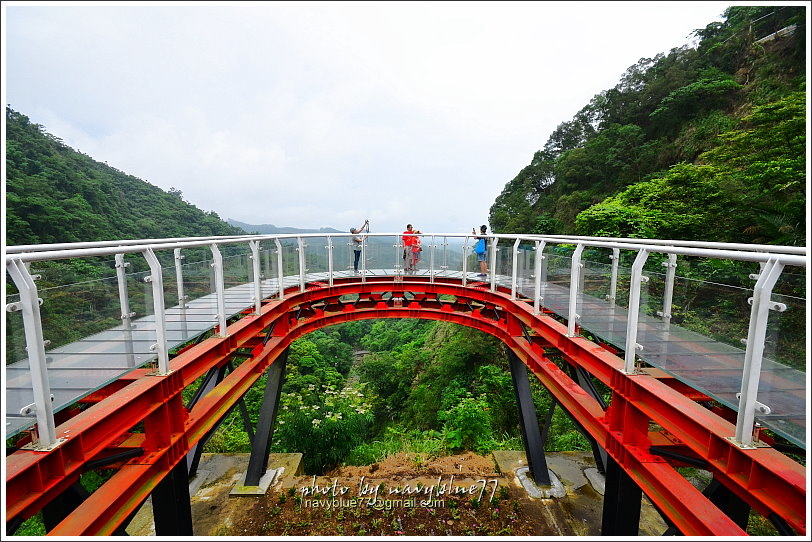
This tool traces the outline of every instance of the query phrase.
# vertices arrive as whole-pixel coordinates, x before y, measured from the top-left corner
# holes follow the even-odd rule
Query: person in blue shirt
[[[474,249],[480,268],[479,276],[483,277],[487,276],[488,271],[487,266],[487,238],[485,237],[487,234],[487,225],[480,225],[480,235],[477,237],[476,229],[472,227],[472,235],[475,235],[477,240]]]

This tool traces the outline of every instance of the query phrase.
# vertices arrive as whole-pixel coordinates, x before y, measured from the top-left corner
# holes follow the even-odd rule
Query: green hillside
[[[696,31],[698,46],[676,48],[652,58],[643,58],[625,72],[616,86],[599,93],[570,120],[560,124],[527,166],[508,182],[490,209],[490,222],[495,233],[533,232],[805,245],[805,125],[806,83],[805,6],[730,7],[724,14],[725,20]]]
[[[6,107],[7,132],[6,151],[6,212],[7,228],[5,241],[7,245],[94,241],[98,240],[163,238],[241,234],[245,232],[224,222],[215,212],[205,212],[182,200],[182,192],[173,190],[166,192],[151,184],[93,159],[68,147],[38,124],[31,123],[27,116]]]

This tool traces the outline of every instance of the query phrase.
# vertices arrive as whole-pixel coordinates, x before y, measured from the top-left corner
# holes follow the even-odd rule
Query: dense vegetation
[[[495,201],[490,212],[491,227],[498,233],[566,233],[805,245],[806,117],[804,7],[729,7],[724,20],[697,31],[698,47],[681,47],[631,66],[616,87],[597,94],[572,120],[562,123]],[[347,323],[310,334],[292,344],[272,451],[303,451],[306,471],[317,474],[341,463],[368,464],[397,451],[415,452],[418,458],[465,450],[521,449],[516,404],[504,345],[486,334],[450,324],[410,320]],[[244,232],[184,201],[180,190],[165,191],[73,150],[23,115],[7,107],[6,245],[102,240],[224,235]],[[673,307],[675,322],[688,327],[706,326],[708,335],[738,324],[737,336],[746,335],[747,320],[737,317],[746,309],[746,297],[718,300],[690,283]],[[115,292],[104,294],[90,288],[50,302],[44,313],[48,330],[63,330],[49,338],[54,346],[89,334],[79,317],[83,307],[115,304]],[[45,266],[40,287],[109,276],[114,272],[109,262],[66,261]],[[681,276],[749,287],[748,270],[722,262],[695,262],[680,269]],[[250,451],[249,440],[236,409],[207,443],[207,451]],[[560,409],[556,409],[547,450],[588,449],[587,443]],[[804,314],[799,311],[784,314],[779,342],[805,328]],[[263,378],[245,395],[249,416],[256,423],[265,382]],[[540,418],[552,406],[551,396],[534,383],[533,394]],[[789,358],[804,362],[803,336],[787,347]],[[758,44],[758,39],[794,24],[794,33]],[[7,360],[11,349],[24,353],[24,343],[7,341]],[[783,292],[805,298],[803,284]],[[663,263],[655,254],[650,260],[652,268]],[[354,351],[369,352],[357,361]]]
[[[294,342],[289,353],[280,409],[275,428],[273,452],[302,452],[305,472],[320,474],[342,463],[369,464],[403,450],[424,458],[467,450],[487,453],[495,449],[522,449],[517,407],[504,344],[485,333],[451,324],[410,319],[351,322],[314,332]],[[233,412],[205,447],[212,451],[250,451],[250,444],[238,411]],[[586,440],[576,431],[562,410],[556,408],[547,450],[589,449]],[[252,423],[256,424],[265,383],[262,377],[245,396]],[[537,384],[532,389],[541,420],[552,404],[550,396]],[[354,350],[365,352],[355,363]]]
[[[573,233],[591,235],[805,245],[805,126],[805,61],[805,6],[729,7],[722,23],[714,22],[696,32],[698,47],[684,46],[639,62],[628,69],[616,86],[598,94],[571,119],[560,124],[526,167],[506,185],[490,210],[490,222],[495,233]],[[759,42],[761,38],[794,25],[792,34]]]

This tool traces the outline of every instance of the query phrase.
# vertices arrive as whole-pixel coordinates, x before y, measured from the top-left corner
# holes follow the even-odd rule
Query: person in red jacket
[[[406,229],[403,233],[402,239],[404,248],[403,252],[404,270],[407,271],[413,271],[413,266],[412,247],[418,238],[414,234],[412,224],[407,224]]]

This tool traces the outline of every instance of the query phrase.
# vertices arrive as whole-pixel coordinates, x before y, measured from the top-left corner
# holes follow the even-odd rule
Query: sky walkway
[[[624,302],[619,301],[618,283],[628,288],[632,270],[621,266],[619,259],[598,263],[572,253],[576,247],[593,248],[617,257],[621,249],[638,253],[641,246],[674,254],[677,249],[631,242],[553,238],[541,245],[540,238],[493,237],[497,250],[490,250],[490,288],[502,287],[535,303],[537,312],[548,311],[570,320],[571,331],[586,332],[624,352],[633,343],[636,361],[658,368],[733,410],[739,409],[747,353],[746,345],[704,334],[671,322],[674,317],[664,317],[675,304],[674,291],[680,288],[676,274],[662,276],[659,293],[643,289],[643,300],[636,312],[636,339],[630,341],[628,291]],[[213,329],[219,322],[257,305],[257,298],[278,298],[280,282],[287,288],[346,277],[391,277],[394,281],[404,276],[398,236],[368,236],[360,274],[352,273],[344,236],[266,237],[257,251],[259,281],[254,281],[248,241],[222,243],[245,248],[242,253],[224,258],[221,272],[228,280],[218,295],[212,260],[161,269],[164,299],[191,298],[167,308],[162,316],[166,351],[182,345]],[[44,362],[55,413],[130,371],[157,359],[158,326],[154,310],[153,289],[134,286],[152,275],[132,273],[121,279],[87,284],[86,289],[98,291],[118,289],[120,306],[122,287],[141,297],[144,316],[121,313],[122,324],[46,350]],[[807,383],[803,358],[793,366],[762,356],[758,378],[756,422],[799,446],[805,447]],[[412,276],[433,280],[440,277],[480,282],[471,253],[472,237],[424,236],[422,258]],[[33,426],[37,420],[30,366],[28,358],[7,362],[5,386],[7,438]],[[716,294],[720,304],[737,295],[740,306],[753,292],[697,280],[693,286],[699,295]],[[717,254],[730,263],[730,257],[769,260],[761,251],[680,248],[686,253],[705,250],[710,259]],[[74,284],[42,291],[44,313],[50,300],[65,295],[82,296]],[[7,316],[7,342],[19,344],[24,334],[22,323]],[[805,312],[805,298],[780,295],[782,311]],[[795,274],[806,270],[796,265],[804,259],[797,249],[789,249],[790,254],[772,255],[781,258]],[[56,251],[19,253],[37,262],[64,257],[65,249]],[[186,241],[131,250],[137,255],[144,248],[190,250],[202,244]],[[110,256],[117,248],[91,247],[77,249],[88,257],[101,251]],[[205,287],[196,297],[187,296],[192,282],[201,282],[201,268]],[[648,303],[660,304],[670,288],[671,307],[651,311]],[[579,271],[577,291],[570,288],[574,260]],[[749,319],[749,314],[728,310],[725,319]],[[775,312],[769,329],[779,329],[776,321],[784,315]],[[803,327],[798,327],[795,341],[803,345]],[[7,303],[13,309],[18,298],[11,296]],[[43,324],[43,337],[48,340],[48,323]],[[765,336],[765,344],[778,338]],[[535,261],[540,247],[542,259]],[[598,251],[587,257],[600,257]],[[222,309],[217,297],[222,294]]]
[[[479,276],[472,236],[424,235],[417,269],[405,270],[401,234],[367,235],[358,272],[352,270],[353,249],[346,235],[259,236],[133,241],[7,248],[6,262],[9,278],[19,291],[6,299],[5,437],[21,448],[7,457],[7,513],[18,520],[67,495],[78,474],[90,465],[118,464],[118,473],[64,519],[52,534],[108,534],[121,527],[123,518],[159,485],[182,483],[199,444],[265,370],[276,371],[290,341],[318,328],[357,319],[419,317],[469,325],[501,339],[509,349],[511,375],[525,365],[594,441],[594,453],[608,454],[611,469],[621,468],[627,482],[645,492],[682,534],[743,534],[740,512],[753,508],[787,532],[806,532],[804,468],[785,453],[803,453],[807,443],[806,314],[806,251],[802,248],[667,241],[505,235],[488,237],[488,275]],[[674,468],[686,462],[706,467],[738,500],[729,505],[713,504]],[[187,405],[180,393],[207,375],[196,402]],[[224,367],[239,352],[250,358],[224,378]],[[603,384],[612,396],[607,405],[585,375]],[[604,514],[613,518],[612,501],[627,493],[618,486],[615,497],[604,503]],[[252,456],[262,454],[261,438],[252,445]],[[547,356],[561,356],[566,367],[559,367]]]

